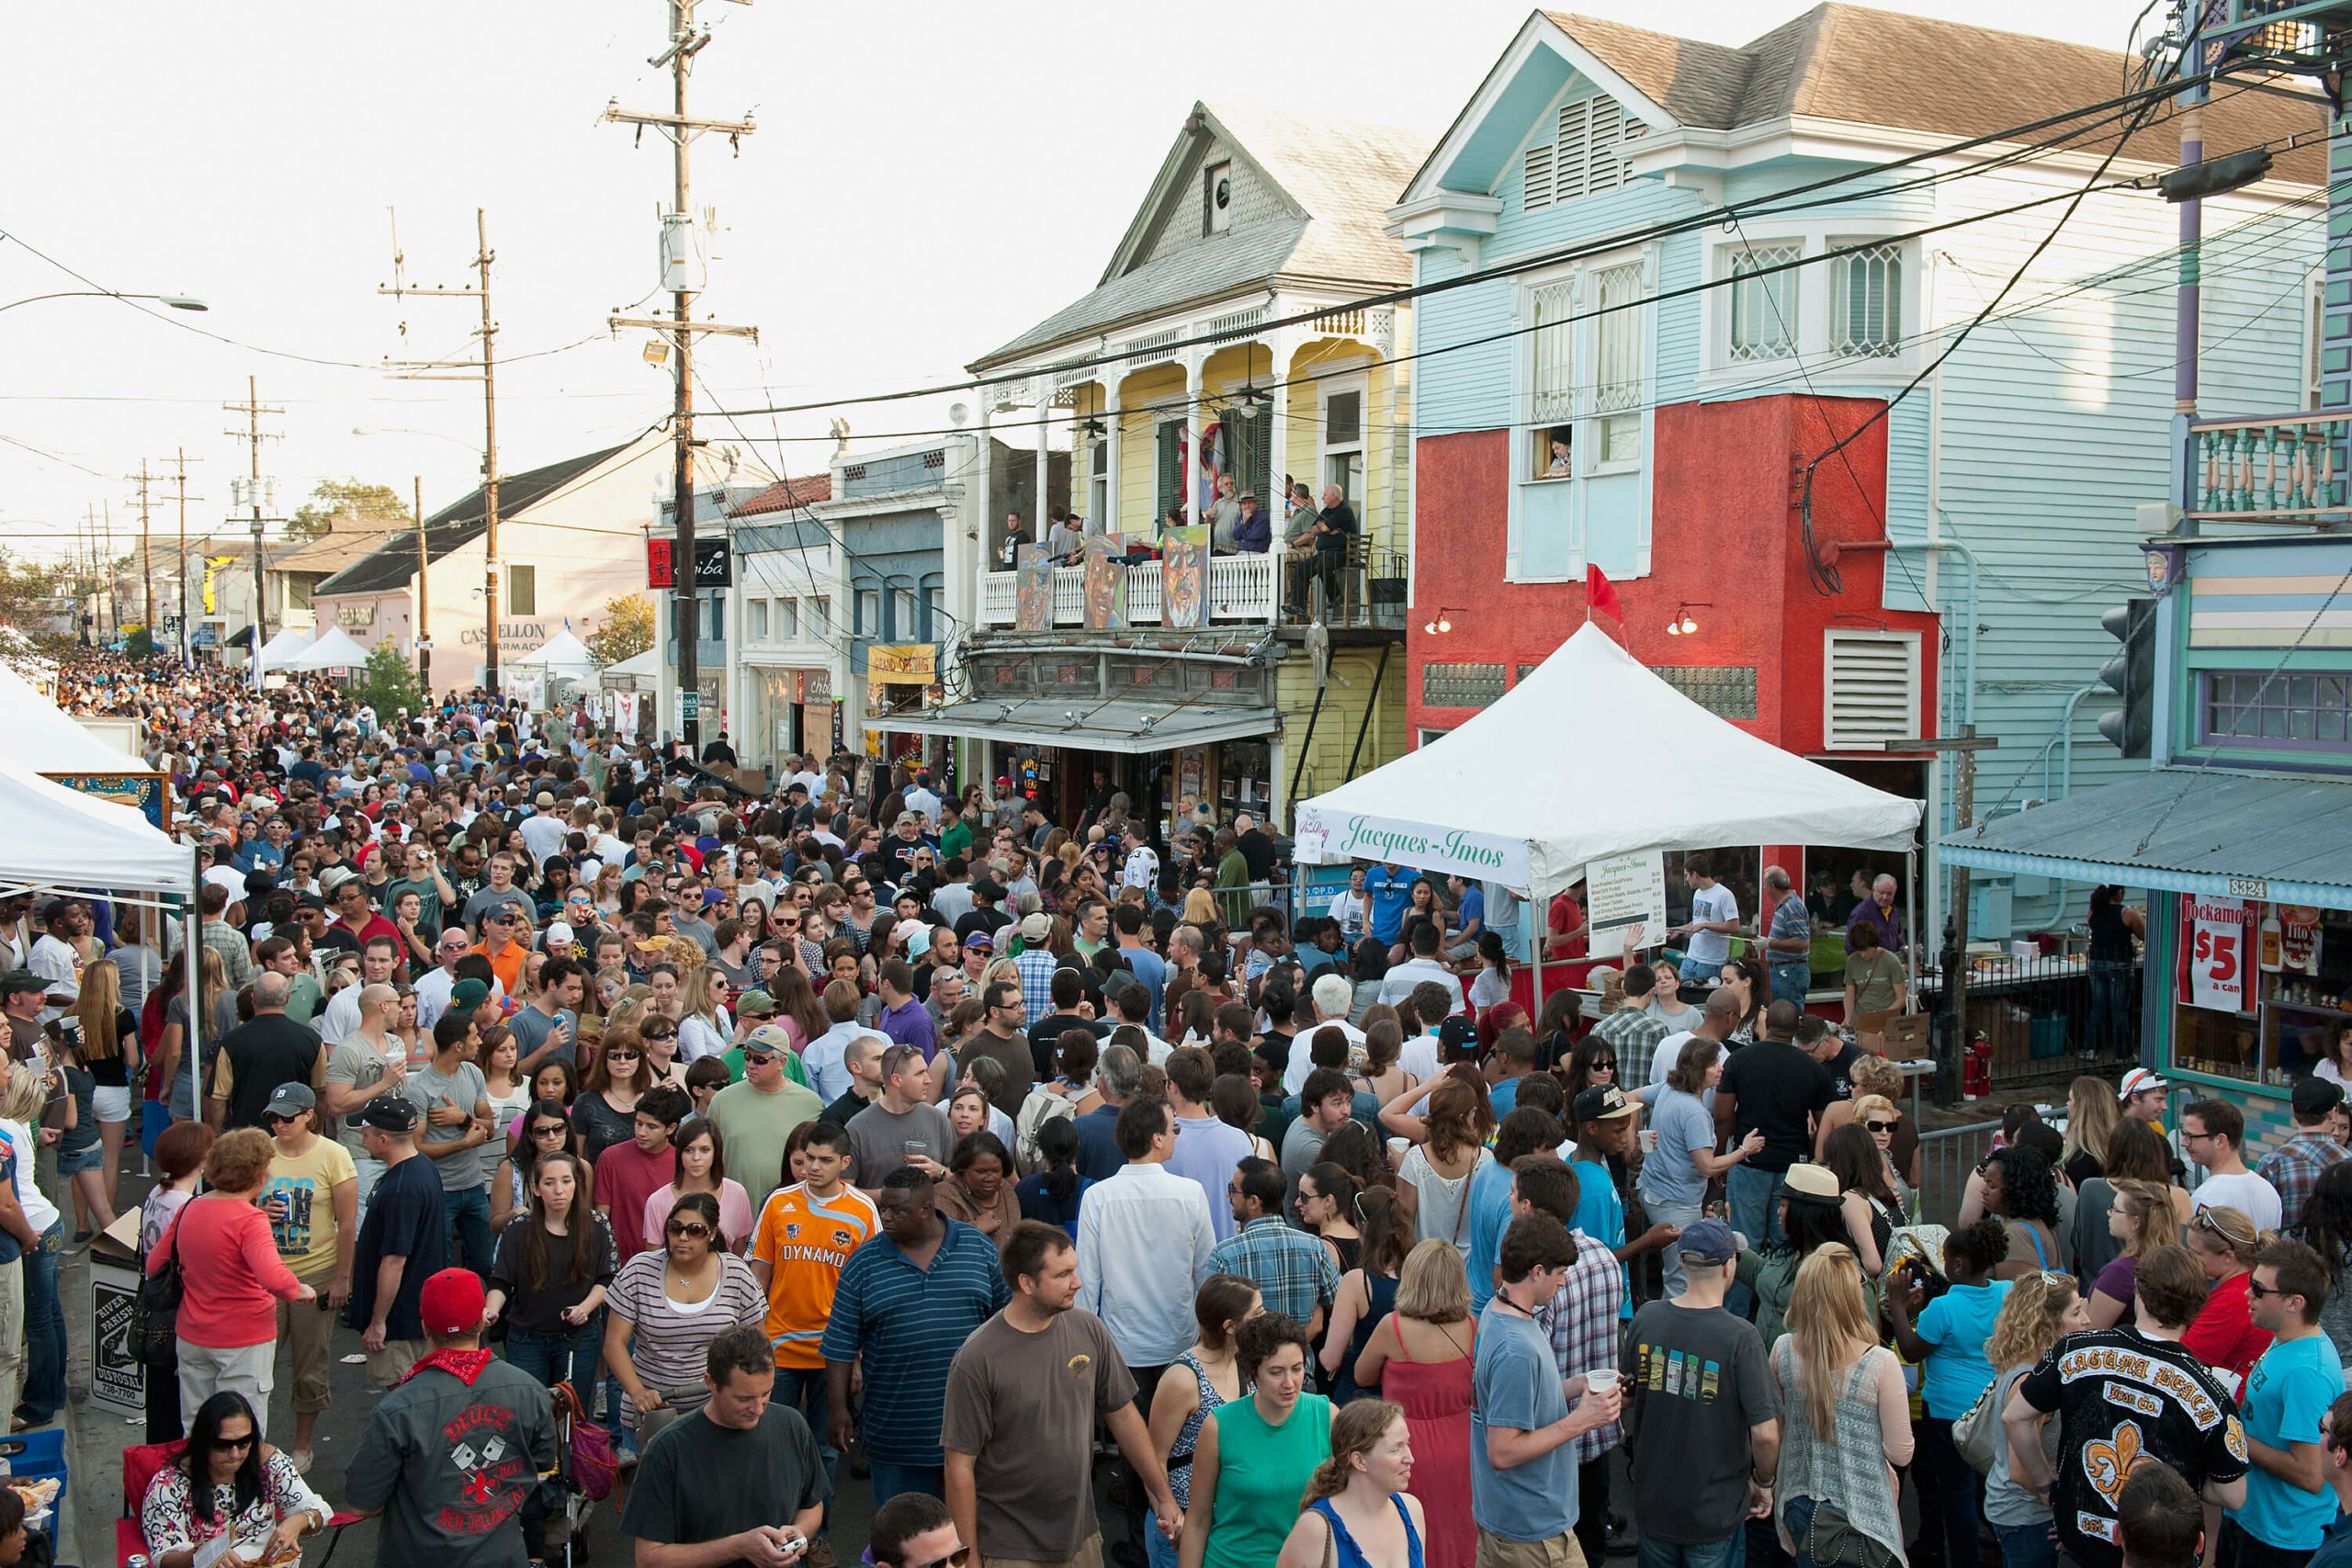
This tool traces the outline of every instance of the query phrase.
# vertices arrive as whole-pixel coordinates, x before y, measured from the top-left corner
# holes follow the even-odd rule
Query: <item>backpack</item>
[[[1060,1119],[1074,1119],[1076,1096],[1057,1094],[1043,1085],[1032,1089],[1024,1099],[1016,1118],[1015,1159],[1023,1174],[1033,1174],[1045,1167],[1036,1134],[1047,1121]]]

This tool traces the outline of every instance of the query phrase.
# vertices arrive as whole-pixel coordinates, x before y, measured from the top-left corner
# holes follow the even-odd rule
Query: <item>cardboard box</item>
[[[1928,1038],[1929,1016],[1922,1011],[1898,1015],[1887,1020],[1882,1033],[1884,1043],[1883,1053],[1896,1061],[1917,1059],[1925,1055]]]
[[[138,1238],[141,1213],[136,1207],[119,1217],[115,1224],[94,1239],[89,1251],[92,1362],[90,1402],[128,1416],[144,1416],[148,1369],[129,1352],[130,1317],[141,1277]]]

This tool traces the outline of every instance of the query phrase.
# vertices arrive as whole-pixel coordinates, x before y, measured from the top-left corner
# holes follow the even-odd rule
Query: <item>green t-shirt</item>
[[[744,1074],[744,1061],[742,1049],[739,1045],[724,1053],[721,1059],[729,1068],[730,1084],[742,1082]],[[783,1056],[784,1073],[787,1080],[807,1087],[811,1087],[797,1055],[787,1053]]]
[[[402,892],[414,891],[420,895],[420,925],[428,925],[437,930],[444,925],[444,908],[432,877],[421,881],[397,879],[387,882],[382,892],[380,908],[385,919],[395,919],[397,899]]]
[[[973,840],[973,831],[961,818],[941,835],[940,852],[942,859],[956,856],[968,857]]]

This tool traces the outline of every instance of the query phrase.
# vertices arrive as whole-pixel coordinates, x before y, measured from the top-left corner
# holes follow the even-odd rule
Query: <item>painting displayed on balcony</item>
[[[1125,629],[1129,624],[1127,604],[1127,568],[1124,559],[1125,549],[1123,535],[1089,535],[1084,541],[1084,599],[1087,627],[1097,629]]]
[[[1162,539],[1162,626],[1172,628],[1196,628],[1207,626],[1207,583],[1210,527],[1201,525],[1164,529]]]
[[[1053,562],[1046,551],[1036,545],[1022,544],[1017,550],[1015,628],[1024,631],[1046,631],[1052,625]]]

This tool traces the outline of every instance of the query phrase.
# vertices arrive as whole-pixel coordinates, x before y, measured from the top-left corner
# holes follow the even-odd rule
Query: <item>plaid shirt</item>
[[[2322,1131],[2301,1132],[2266,1156],[2256,1168],[2256,1173],[2274,1187],[2280,1198],[2282,1213],[2281,1231],[2291,1231],[2301,1224],[2307,1203],[2321,1176],[2330,1167],[2346,1157],[2346,1152]]]
[[[1564,1378],[1618,1366],[1620,1314],[1625,1287],[1623,1269],[1609,1247],[1579,1229],[1572,1233],[1579,1254],[1552,1301],[1537,1310],[1536,1322],[1551,1340],[1557,1368]],[[1578,1464],[1588,1463],[1619,1445],[1623,1437],[1622,1422],[1611,1422],[1573,1440]]]
[[[1340,1274],[1330,1250],[1318,1237],[1291,1227],[1278,1217],[1261,1216],[1216,1247],[1210,1259],[1210,1272],[1231,1272],[1251,1280],[1261,1289],[1265,1312],[1282,1314],[1305,1325],[1318,1306],[1327,1308],[1335,1301]]]
[[[1034,947],[1016,956],[1015,964],[1023,990],[1026,1027],[1033,1027],[1052,1010],[1051,980],[1059,962],[1051,951],[1043,947]]]
[[[204,947],[220,954],[229,987],[240,990],[252,980],[254,974],[250,945],[244,936],[232,926],[218,919],[206,919],[200,928],[200,942]]]
[[[1810,917],[1804,900],[1792,891],[1774,909],[1768,933],[1768,940],[1785,940],[1811,937]],[[1810,964],[1809,952],[1773,952],[1767,953],[1768,961],[1774,966]]]
[[[1616,1049],[1620,1062],[1614,1082],[1623,1085],[1640,1086],[1648,1083],[1656,1047],[1673,1032],[1649,1007],[1623,1007],[1601,1019],[1590,1032]]]

